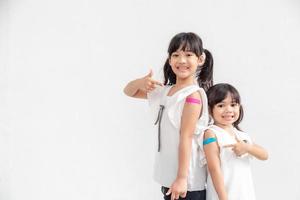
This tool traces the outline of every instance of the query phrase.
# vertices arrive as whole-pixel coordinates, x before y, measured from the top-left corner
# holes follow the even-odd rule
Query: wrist
[[[246,152],[249,153],[251,152],[252,146],[251,144],[247,143],[246,144]]]
[[[187,176],[177,176],[176,179],[177,180],[183,181],[187,181]]]

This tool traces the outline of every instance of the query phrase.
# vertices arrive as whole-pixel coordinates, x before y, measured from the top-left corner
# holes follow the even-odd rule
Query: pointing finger
[[[155,81],[154,79],[153,83],[160,86],[163,86],[163,84],[158,81]]]
[[[226,148],[235,147],[235,144],[230,144],[226,145],[223,145],[223,148]]]

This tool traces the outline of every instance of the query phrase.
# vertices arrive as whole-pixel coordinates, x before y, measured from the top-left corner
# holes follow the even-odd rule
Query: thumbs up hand
[[[142,84],[141,83],[141,87],[140,89],[148,93],[149,92],[153,91],[157,86],[163,86],[163,84],[158,81],[157,81],[152,78],[153,74],[152,70],[150,70],[150,71],[147,75],[140,79]]]

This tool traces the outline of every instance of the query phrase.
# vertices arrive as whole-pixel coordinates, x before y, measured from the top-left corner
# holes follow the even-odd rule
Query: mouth
[[[176,66],[176,69],[180,71],[186,71],[190,69],[190,67],[186,66]]]
[[[221,117],[224,119],[227,120],[233,120],[234,119],[234,115],[225,115]]]

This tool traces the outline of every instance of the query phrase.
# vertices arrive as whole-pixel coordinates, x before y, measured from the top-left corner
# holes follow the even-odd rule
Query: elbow
[[[129,96],[127,91],[126,88],[126,87],[123,89],[123,93],[128,96]]]
[[[267,151],[264,151],[261,155],[257,156],[258,159],[263,161],[268,160],[269,156]]]
[[[209,174],[220,174],[221,173],[221,169],[220,165],[214,164],[212,164],[208,163],[207,167],[209,172],[211,173]]]
[[[265,152],[261,159],[261,160],[265,160],[263,161],[268,160],[269,156],[267,152]]]
[[[131,97],[133,96],[129,93],[127,86],[123,89],[123,93],[128,96]]]

